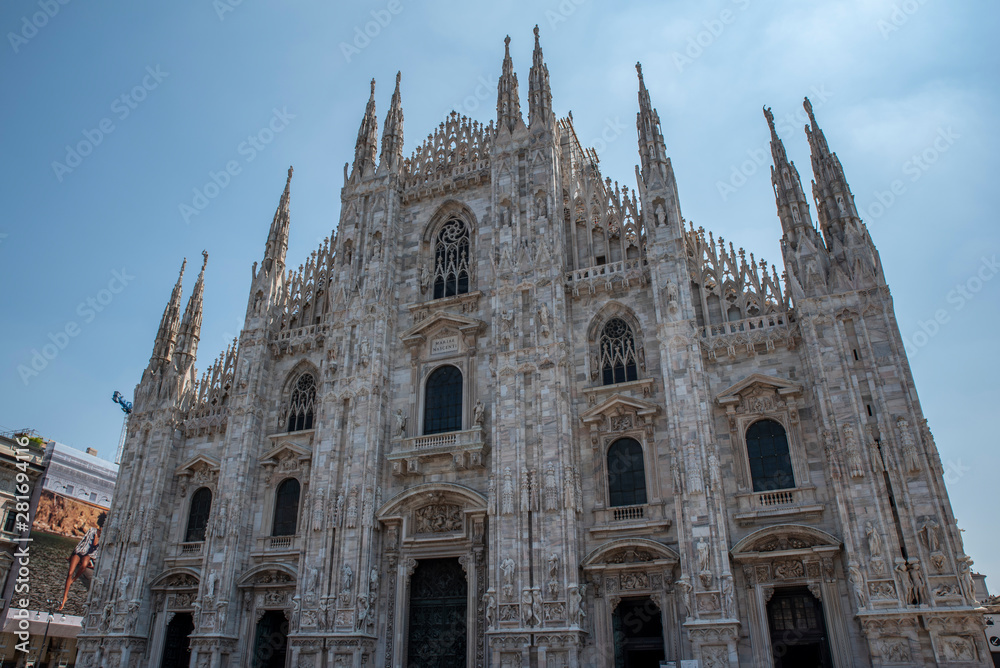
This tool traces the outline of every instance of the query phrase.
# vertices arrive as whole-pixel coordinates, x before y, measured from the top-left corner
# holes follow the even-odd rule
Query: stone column
[[[851,645],[849,633],[845,624],[845,615],[835,578],[825,578],[819,587],[826,625],[829,637],[829,644],[835,668],[849,668],[853,665],[849,649]]]
[[[753,660],[753,665],[759,668],[772,668],[773,660],[766,605],[773,593],[773,586],[756,584],[746,589],[748,601],[748,610],[750,638]]]

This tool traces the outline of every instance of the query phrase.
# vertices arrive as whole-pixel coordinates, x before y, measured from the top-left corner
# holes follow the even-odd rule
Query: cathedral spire
[[[183,262],[169,301],[163,313],[154,344],[152,355],[149,364],[149,368],[159,367],[171,360],[178,333],[183,277],[186,265],[186,257]]]
[[[288,243],[288,238],[290,222],[289,208],[290,196],[290,183],[294,168],[290,166],[287,173],[286,183],[273,219],[266,244],[262,267],[263,272],[269,276],[275,269],[274,265],[278,264],[276,270],[279,274],[284,271],[285,260]]]
[[[824,234],[837,236],[839,241],[843,242],[844,222],[849,219],[859,217],[841,164],[835,153],[831,152],[824,134],[817,124],[812,105],[808,98],[804,98],[803,105],[809,117],[809,124],[805,128],[811,151],[811,158],[814,176],[813,191],[818,207],[817,213]]]
[[[805,128],[810,147],[813,172],[813,194],[817,207],[817,215],[828,249],[846,278],[838,287],[862,288],[868,286],[885,284],[879,256],[866,228],[857,211],[854,199],[839,159],[830,149],[824,134],[817,124],[812,105],[808,98],[804,98],[803,105],[809,117],[809,124]]]
[[[645,85],[641,65],[637,61],[636,66],[639,82],[639,111],[637,115],[637,123],[638,139],[643,181],[648,183],[656,172],[665,178],[668,161],[658,114],[651,104],[649,93]]]
[[[533,54],[533,60],[529,75],[529,128],[535,131],[542,128],[551,129],[554,124],[554,116],[552,112],[552,100],[548,70],[545,64],[539,38],[539,29],[537,24],[534,28],[535,44]]]
[[[365,114],[359,129],[356,143],[355,156],[352,172],[352,177],[363,177],[374,170],[378,148],[378,127],[375,104],[375,79],[372,79],[370,97],[366,107]]]
[[[196,359],[203,313],[204,275],[208,257],[207,251],[202,251],[203,263],[187,305],[180,325],[175,354],[179,366],[188,365]]]
[[[400,87],[401,73],[397,71],[395,88],[391,101],[389,110],[386,116],[382,140],[382,147],[380,161],[380,170],[398,171],[402,161],[403,139],[403,114],[401,102]]]
[[[514,72],[509,49],[510,39],[509,34],[505,39],[505,54],[502,69],[502,73],[499,79],[498,86],[497,114],[498,130],[506,129],[512,133],[519,124],[523,126],[523,120],[520,107],[517,76]]]
[[[776,131],[773,113],[769,107],[764,107],[763,112],[770,130],[770,144],[773,162],[771,177],[778,215],[782,228],[782,252],[791,292],[796,299],[825,292],[827,288],[827,273],[829,261],[823,241],[813,226],[808,201],[801,184],[801,179],[793,162],[789,160],[783,143]]]
[[[802,187],[800,177],[793,162],[789,161],[783,143],[776,131],[773,113],[769,107],[764,107],[763,112],[769,126],[771,138],[770,143],[773,161],[771,172],[771,178],[775,194],[777,208],[783,231],[787,235],[799,235],[802,228],[813,229],[809,208],[809,204]]]

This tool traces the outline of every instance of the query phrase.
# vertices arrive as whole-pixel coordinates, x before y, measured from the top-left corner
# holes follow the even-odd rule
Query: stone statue
[[[373,595],[377,592],[379,584],[379,573],[377,567],[372,567],[370,571],[369,578],[369,592]]]
[[[940,526],[933,517],[924,522],[920,530],[923,535],[924,542],[927,549],[931,552],[935,552],[940,551]]]
[[[475,404],[473,411],[474,413],[474,422],[476,425],[483,426],[485,422],[485,408],[481,400]]]
[[[405,437],[407,417],[401,409],[397,409],[395,416],[395,437],[401,439]]]
[[[691,597],[693,589],[692,585],[686,576],[683,576],[675,583],[679,594],[680,600],[684,607],[686,616],[691,617],[694,613],[694,607]]]
[[[700,538],[697,544],[697,556],[699,571],[703,573],[710,571],[710,548],[704,538]]]
[[[733,577],[730,573],[723,580],[722,587],[722,591],[724,603],[724,613],[735,619],[736,616]]]
[[[558,577],[559,571],[559,566],[560,560],[558,554],[552,553],[548,559],[548,568],[549,576],[554,579]]]
[[[214,598],[215,595],[218,578],[216,571],[211,571],[208,577],[205,597],[210,600]]]
[[[926,583],[923,577],[919,559],[912,557],[909,561],[909,579],[912,589],[914,602],[919,605],[923,603]]]
[[[910,605],[914,599],[914,588],[908,572],[906,562],[901,558],[897,558],[894,570],[897,574],[901,594],[904,605]]]
[[[865,530],[867,538],[869,553],[872,558],[879,558],[881,555],[881,538],[871,521],[867,521],[865,526]]]
[[[353,571],[350,566],[351,565],[345,563],[341,570],[341,588],[342,592],[348,592],[352,586],[353,580]]]
[[[487,629],[494,629],[496,624],[496,616],[497,602],[495,588],[489,588],[484,596],[486,621]]]
[[[506,467],[504,470],[502,493],[502,514],[507,515],[513,514],[513,510],[514,488],[512,474],[510,467]]]
[[[858,609],[865,609],[867,602],[863,577],[859,568],[855,562],[850,562],[848,569],[849,577],[854,593]]]

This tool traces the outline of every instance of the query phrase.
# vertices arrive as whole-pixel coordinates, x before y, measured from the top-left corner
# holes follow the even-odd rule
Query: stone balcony
[[[644,260],[636,258],[610,262],[603,264],[571,271],[566,273],[565,278],[566,288],[572,291],[574,296],[579,296],[581,288],[585,289],[591,294],[596,294],[599,289],[604,289],[609,292],[613,290],[614,282],[619,282],[623,288],[645,285],[647,281],[647,271]]]
[[[822,514],[825,505],[816,501],[816,488],[812,486],[738,494],[734,495],[739,507],[733,518],[741,525],[747,526],[762,521],[780,518],[798,517]]]
[[[595,525],[588,530],[596,536],[611,535],[615,536],[626,535],[639,535],[668,530],[673,522],[666,516],[663,502],[652,503],[604,508],[597,508],[593,509]]]
[[[387,458],[391,464],[393,476],[421,475],[425,462],[435,458],[450,458],[455,470],[482,468],[488,449],[483,429],[477,427],[474,429],[419,436],[393,441],[390,453]]]

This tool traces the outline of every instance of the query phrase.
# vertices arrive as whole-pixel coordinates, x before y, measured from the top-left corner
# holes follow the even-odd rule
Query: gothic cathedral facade
[[[116,492],[79,644],[81,666],[228,668],[442,667],[633,668],[690,659],[700,666],[991,666],[966,556],[945,488],[940,459],[920,407],[878,252],[857,210],[842,167],[805,100],[814,182],[810,200],[766,110],[773,158],[772,181],[781,228],[782,273],[685,222],[657,114],[639,71],[637,191],[602,178],[595,152],[580,145],[570,118],[556,118],[536,27],[525,123],[508,47],[499,80],[496,121],[483,125],[454,113],[405,160],[399,76],[379,142],[373,86],[344,183],[339,228],[295,271],[286,267],[291,169],[249,290],[245,323],[237,340],[199,376],[194,368],[202,319],[204,264],[183,312],[179,277],[157,332],[152,357],[138,384]]]

